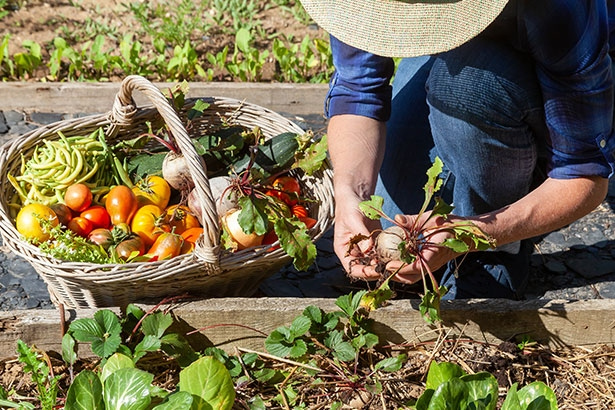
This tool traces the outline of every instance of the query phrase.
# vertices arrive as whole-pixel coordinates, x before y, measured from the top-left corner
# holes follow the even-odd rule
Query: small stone
[[[595,285],[595,287],[599,293],[601,297],[610,299],[615,298],[615,281],[603,281],[605,282],[600,282]]]
[[[25,117],[23,113],[15,111],[4,111],[3,114],[5,118],[6,123],[9,124],[14,124],[23,123],[25,119]]]
[[[63,118],[63,114],[53,113],[30,113],[30,118],[33,123],[45,125],[61,121]]]
[[[36,128],[36,126],[24,124],[18,124],[14,125],[10,125],[10,134],[13,135],[20,136],[18,135],[23,135],[31,131]]]
[[[6,119],[3,113],[3,112],[0,111],[0,134],[4,134],[8,133],[9,129],[9,128],[7,124]]]
[[[561,249],[565,248],[567,246],[566,239],[562,233],[557,231],[549,234],[544,238],[542,242],[552,244]]]

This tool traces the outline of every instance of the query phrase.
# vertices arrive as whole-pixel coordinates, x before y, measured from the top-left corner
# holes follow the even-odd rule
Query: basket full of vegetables
[[[315,261],[317,240],[333,223],[332,171],[326,155],[326,137],[316,138],[285,117],[258,105],[223,97],[188,98],[185,83],[162,91],[141,76],[128,76],[123,80],[110,112],[47,124],[15,139],[0,148],[0,173],[7,177],[0,180],[0,230],[5,246],[31,263],[47,284],[54,304],[74,308],[95,308],[126,305],[134,302],[153,303],[172,297],[228,297],[253,295],[262,281],[292,261],[297,270],[305,270]],[[135,90],[145,95],[151,104],[138,107],[132,98]]]

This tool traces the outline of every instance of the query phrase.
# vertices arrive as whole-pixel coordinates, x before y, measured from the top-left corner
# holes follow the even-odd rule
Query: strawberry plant
[[[369,238],[359,234],[352,239],[349,248],[361,255],[352,262],[363,264],[375,263],[378,271],[382,272],[383,277],[378,289],[372,292],[368,305],[378,306],[382,299],[386,299],[390,293],[389,280],[404,266],[419,261],[424,287],[424,293],[420,307],[420,312],[428,323],[440,322],[440,301],[447,291],[445,287],[439,285],[438,281],[422,254],[423,249],[445,247],[457,253],[464,253],[473,250],[485,250],[495,246],[495,241],[468,220],[453,220],[448,218],[454,207],[435,194],[440,190],[443,182],[440,177],[443,167],[442,161],[438,157],[427,172],[428,180],[424,186],[425,196],[423,204],[410,227],[402,225],[383,212],[382,208],[384,201],[382,197],[375,196],[359,205],[361,210],[368,218],[376,220],[383,218],[394,224],[386,229],[373,232],[375,245],[364,253],[359,248],[358,243]],[[386,270],[386,264],[393,260],[403,261],[402,267],[392,272]],[[427,223],[436,218],[441,218],[442,222],[433,227]],[[448,237],[442,241],[436,240],[444,232]],[[428,207],[433,203],[432,209],[428,213]]]
[[[0,387],[0,407],[26,409],[42,408],[93,409],[127,408],[138,409],[251,408],[373,408],[444,409],[495,409],[498,402],[503,410],[556,410],[558,401],[552,389],[542,382],[534,381],[519,389],[515,377],[505,392],[492,374],[483,370],[471,370],[474,361],[466,361],[463,368],[453,362],[434,359],[436,352],[442,360],[448,354],[445,345],[459,345],[460,339],[440,339],[435,345],[439,351],[426,355],[430,342],[408,345],[383,345],[373,330],[375,324],[366,305],[372,294],[363,290],[338,297],[335,303],[338,309],[329,312],[311,304],[287,326],[280,326],[268,335],[251,328],[266,337],[264,346],[268,353],[237,347],[233,355],[213,345],[196,351],[187,341],[190,334],[199,332],[205,335],[207,329],[234,324],[216,324],[181,335],[172,331],[173,314],[156,306],[147,312],[134,305],[128,305],[121,317],[107,309],[97,311],[92,318],[81,318],[72,322],[62,340],[62,356],[68,374],[63,374],[56,355],[49,355],[20,341],[18,345],[19,360],[35,385],[28,397],[12,388]],[[86,342],[97,357],[77,364],[76,346]],[[485,342],[477,342],[476,347],[485,346]]]

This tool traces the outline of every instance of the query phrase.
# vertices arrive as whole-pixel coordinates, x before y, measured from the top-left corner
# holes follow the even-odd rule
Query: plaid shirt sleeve
[[[344,114],[354,114],[368,117],[383,121],[388,120],[391,110],[391,89],[390,82],[394,69],[393,59],[375,55],[344,44],[331,35],[330,40],[335,69],[325,102],[325,115],[329,118],[335,115]]]
[[[609,14],[615,12],[607,0],[577,1],[552,0],[536,2],[520,2],[526,7],[519,12],[520,22],[523,27],[520,31],[522,48],[527,49],[536,62],[537,75],[542,89],[546,121],[550,137],[549,145],[551,150],[549,169],[549,177],[564,179],[595,175],[608,178],[615,168],[615,140],[613,133],[614,90],[611,58],[609,54],[610,21]]]

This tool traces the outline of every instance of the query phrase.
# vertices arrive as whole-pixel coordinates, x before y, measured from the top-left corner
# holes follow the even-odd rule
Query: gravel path
[[[533,273],[527,297],[550,299],[588,299],[615,298],[615,180],[611,180],[609,195],[602,205],[587,216],[564,228],[548,235],[536,244],[532,260]],[[318,256],[316,263],[306,272],[298,272],[290,266],[273,275],[261,285],[259,295],[273,297],[312,297],[333,298],[361,287],[361,283],[348,281],[333,252],[331,232],[327,232],[317,243]],[[27,261],[10,252],[0,244],[0,310],[29,309],[53,309],[46,286]],[[69,119],[79,116],[48,113],[22,113],[14,111],[0,112],[0,145],[41,125]],[[310,128],[316,131],[324,128],[324,119],[315,116],[301,118],[297,117],[290,118],[305,128]]]

